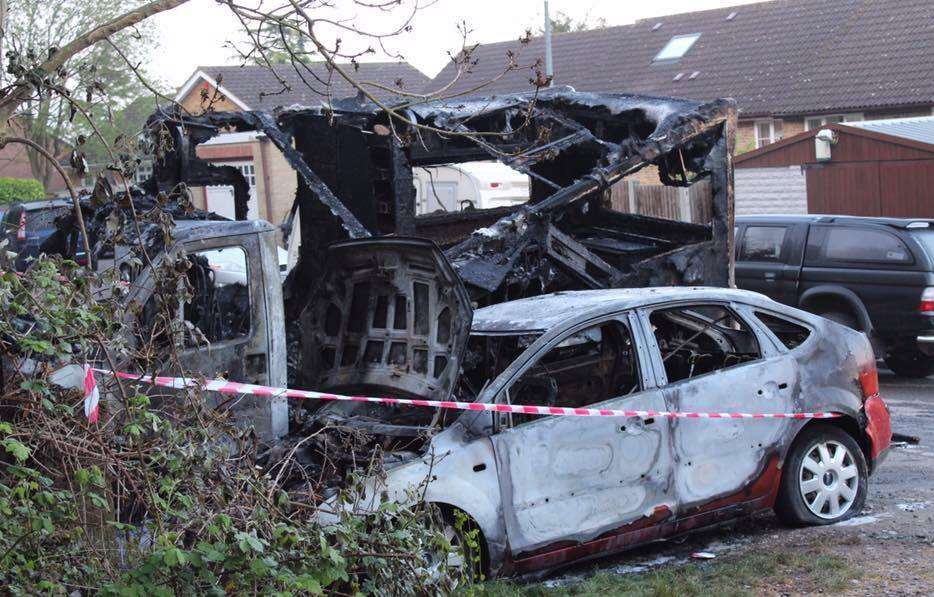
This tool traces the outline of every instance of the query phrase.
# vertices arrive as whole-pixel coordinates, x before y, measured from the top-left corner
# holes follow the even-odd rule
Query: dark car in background
[[[741,288],[760,292],[778,301],[825,317],[866,333],[872,342],[876,353],[896,374],[907,377],[924,377],[934,373],[934,220],[844,216],[796,215],[792,216],[745,216],[736,218],[736,285]]]
[[[29,259],[37,257],[43,244],[56,230],[55,222],[57,218],[68,214],[72,207],[71,200],[54,199],[47,200],[17,203],[6,206],[6,213],[0,217],[0,241],[7,240],[9,244],[7,250],[17,253],[17,269],[23,270],[27,265]],[[83,251],[77,250],[75,253],[77,262],[84,264],[87,258]],[[80,235],[78,235],[76,247],[82,246]]]

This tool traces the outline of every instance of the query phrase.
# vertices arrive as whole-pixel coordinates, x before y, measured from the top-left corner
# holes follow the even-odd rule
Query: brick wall
[[[287,162],[281,152],[267,139],[263,139],[257,142],[255,163],[257,182],[257,193],[261,217],[276,225],[281,224],[286,217],[293,203],[297,189],[297,174]]]

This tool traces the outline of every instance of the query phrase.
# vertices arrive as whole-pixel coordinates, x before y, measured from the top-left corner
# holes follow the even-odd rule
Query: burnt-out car
[[[472,312],[461,283],[438,251],[425,241],[390,238],[341,243],[331,248],[329,267],[305,322],[308,349],[318,350],[311,386],[351,394],[431,397],[471,402],[700,413],[840,413],[829,419],[761,418],[578,417],[447,410],[353,402],[329,402],[312,413],[309,425],[370,435],[372,451],[341,455],[349,466],[382,454],[386,473],[371,480],[356,507],[370,508],[385,500],[430,502],[449,512],[462,511],[482,534],[483,562],[490,574],[523,574],[631,547],[772,508],[782,520],[796,524],[829,524],[859,513],[867,496],[868,478],[890,443],[889,413],[879,393],[873,352],[864,334],[751,292],[733,289],[676,287],[562,292],[497,304]],[[295,437],[309,450],[328,436],[305,427]]]

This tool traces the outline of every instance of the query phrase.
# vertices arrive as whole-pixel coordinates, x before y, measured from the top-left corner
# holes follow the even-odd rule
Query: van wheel
[[[934,356],[927,355],[916,348],[909,348],[886,354],[884,361],[886,365],[899,376],[911,378],[922,378],[934,374]]]
[[[868,488],[868,467],[863,453],[854,438],[841,429],[826,425],[816,425],[805,429],[796,439],[786,460],[780,488],[774,509],[780,520],[790,525],[824,525],[836,523],[861,513],[864,506]]]
[[[821,313],[819,315],[834,322],[858,331],[861,331],[860,327],[855,317],[848,313],[840,311],[832,311]]]

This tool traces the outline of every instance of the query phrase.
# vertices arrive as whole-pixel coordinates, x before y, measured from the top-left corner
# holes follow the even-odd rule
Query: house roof
[[[934,116],[922,117],[891,119],[857,122],[849,122],[845,125],[862,129],[918,141],[934,145]]]
[[[335,100],[356,96],[357,90],[337,74],[330,77],[322,62],[309,65],[309,70],[298,70],[290,64],[277,65],[277,72],[290,88],[285,90],[273,71],[263,65],[221,66],[200,66],[179,91],[175,100],[183,99],[199,81],[206,81],[217,88],[242,109],[255,110],[294,105],[313,106],[328,100],[328,93]],[[428,77],[406,62],[361,62],[356,70],[348,64],[348,68],[360,82],[372,82],[394,89],[419,92],[429,81]],[[390,100],[398,97],[393,92],[371,87],[372,93],[379,100]]]
[[[934,104],[934,4],[928,0],[901,0],[897,2],[876,2],[869,0],[776,0],[767,2],[639,20],[630,25],[553,35],[555,84],[569,85],[580,91],[621,91],[709,100],[720,97],[734,97],[744,115],[789,115],[914,105]],[[519,52],[519,63],[529,66],[544,55],[544,38],[538,37],[523,46],[516,41],[485,44],[475,49],[476,66],[452,88],[453,92],[463,91],[495,78],[504,69],[507,51]],[[503,76],[483,89],[484,94],[529,90],[532,69],[525,67]],[[673,36],[695,34],[701,35],[680,60],[652,61]],[[454,64],[448,64],[430,85],[438,88],[454,76]]]

